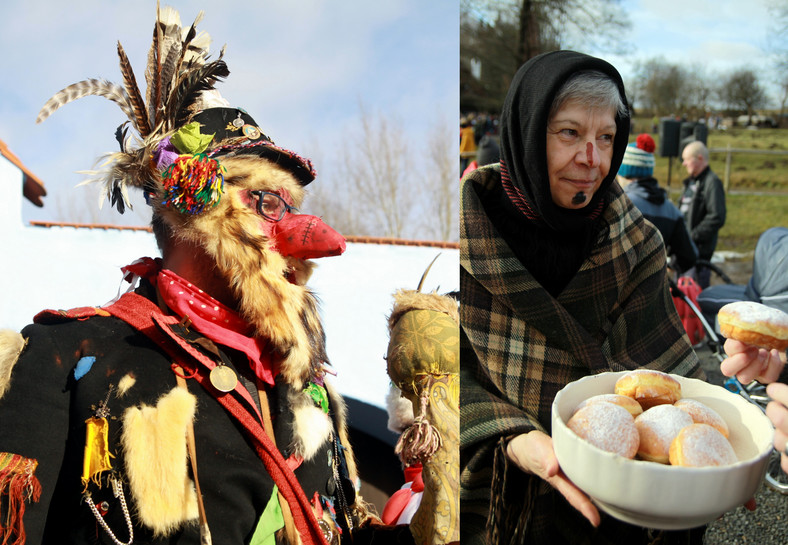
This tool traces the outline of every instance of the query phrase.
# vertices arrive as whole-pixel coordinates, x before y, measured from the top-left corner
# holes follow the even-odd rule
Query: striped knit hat
[[[655,149],[655,142],[649,134],[643,133],[637,137],[636,141],[628,145],[626,148],[621,167],[618,172],[620,176],[628,178],[640,178],[649,177],[653,175],[655,161],[653,153]]]

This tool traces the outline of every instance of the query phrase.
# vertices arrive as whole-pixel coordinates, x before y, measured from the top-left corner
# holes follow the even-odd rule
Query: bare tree
[[[445,120],[441,120],[435,126],[430,135],[427,151],[425,174],[421,185],[425,190],[424,195],[427,206],[423,217],[425,225],[424,233],[441,240],[450,241],[457,241],[459,237],[458,223],[459,217],[459,174],[456,153],[456,134],[449,127]]]
[[[641,102],[656,115],[665,115],[682,112],[686,109],[686,100],[689,85],[686,71],[678,65],[669,63],[659,57],[637,64],[636,70],[638,84],[636,84]]]
[[[788,102],[788,3],[783,0],[775,0],[770,7],[770,12],[772,16],[772,23],[770,31],[768,34],[772,52],[775,58],[774,69],[774,81],[776,82],[779,93],[778,98],[780,105],[779,119],[782,125],[783,116],[786,112],[786,105]]]
[[[122,215],[109,203],[101,187],[97,184],[87,184],[72,188],[64,188],[59,186],[54,191],[50,190],[53,208],[52,216],[55,221],[66,223],[77,223],[89,225],[104,224],[131,226],[146,226],[150,224],[151,218],[151,209],[145,202],[141,192],[129,191],[129,197],[131,206],[126,208]]]
[[[343,136],[344,145],[336,158],[336,170],[323,180],[322,187],[314,191],[316,196],[313,203],[327,222],[344,234],[402,238],[413,235],[413,222],[417,216],[414,204],[414,194],[419,188],[412,177],[411,166],[411,153],[404,131],[400,125],[380,114],[374,115],[369,112],[360,105],[359,125]]]
[[[626,13],[621,10],[617,0],[462,0],[460,5],[461,15],[461,109],[477,109],[498,110],[512,77],[521,64],[540,53],[562,48],[571,48],[623,52],[627,47],[620,37],[629,24]],[[469,67],[472,58],[482,65],[481,80],[476,81]]]
[[[732,109],[737,109],[745,112],[751,118],[757,108],[764,106],[767,102],[767,96],[762,86],[760,85],[756,76],[752,70],[746,68],[742,68],[733,72],[724,79],[720,88],[720,100]]]

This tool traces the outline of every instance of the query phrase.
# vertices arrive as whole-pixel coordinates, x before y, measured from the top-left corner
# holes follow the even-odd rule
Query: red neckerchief
[[[136,275],[147,279],[156,287],[164,303],[182,319],[186,318],[192,323],[189,325],[214,342],[240,351],[247,355],[251,369],[261,381],[273,386],[275,374],[272,369],[271,354],[266,342],[263,338],[251,336],[250,326],[240,315],[199,288],[171,271],[161,268],[161,260],[145,257],[121,269],[126,274]]]

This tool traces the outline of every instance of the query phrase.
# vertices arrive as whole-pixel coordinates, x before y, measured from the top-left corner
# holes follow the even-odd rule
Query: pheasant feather
[[[83,172],[91,177],[86,182],[103,182],[103,194],[121,213],[130,206],[127,191],[128,186],[143,188],[154,193],[161,190],[162,182],[154,158],[166,136],[188,120],[193,111],[204,106],[202,92],[213,91],[216,82],[230,74],[220,52],[219,60],[208,63],[208,52],[211,39],[207,33],[197,31],[197,24],[203,19],[203,11],[199,12],[189,29],[182,29],[180,15],[171,7],[161,9],[157,1],[157,16],[144,73],[146,84],[144,99],[125,50],[118,41],[117,48],[123,81],[121,86],[102,79],[89,79],[70,85],[49,99],[39,113],[36,122],[40,123],[63,105],[88,95],[103,96],[117,103],[129,120],[118,127],[115,135],[122,151],[104,156],[106,160],[97,170]]]
[[[168,118],[173,119],[176,127],[182,125],[192,112],[190,108],[198,101],[202,92],[212,90],[219,79],[229,76],[229,70],[223,60],[216,60],[188,73],[175,90],[175,95],[168,105],[173,109],[168,109]]]
[[[131,66],[128,58],[120,42],[118,42],[118,54],[120,58],[120,66],[124,81],[125,88],[134,111],[134,116],[132,123],[139,133],[141,137],[145,138],[150,134],[151,130],[147,114],[145,110],[145,105],[140,92]]]
[[[119,105],[121,109],[131,120],[135,120],[134,110],[127,93],[123,87],[105,80],[95,79],[88,79],[68,86],[57,93],[45,103],[38,115],[35,123],[41,123],[59,108],[68,103],[83,97],[93,95],[102,96],[111,100]]]

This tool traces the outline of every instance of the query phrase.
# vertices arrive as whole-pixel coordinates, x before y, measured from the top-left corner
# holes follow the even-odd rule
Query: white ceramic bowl
[[[763,479],[773,440],[773,426],[759,408],[723,388],[698,380],[671,375],[682,384],[682,397],[696,399],[717,411],[726,421],[730,429],[730,440],[739,461],[731,466],[695,468],[679,467],[638,460],[632,460],[601,450],[580,438],[565,425],[576,406],[582,401],[596,394],[613,393],[615,382],[626,372],[616,372],[589,376],[569,384],[557,394],[552,406],[552,435],[555,452],[561,467],[570,480],[590,497],[600,509],[618,519],[644,527],[672,530],[696,527],[710,522],[753,497]]]

